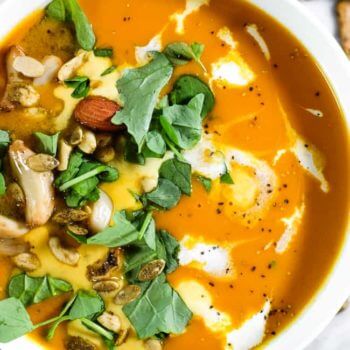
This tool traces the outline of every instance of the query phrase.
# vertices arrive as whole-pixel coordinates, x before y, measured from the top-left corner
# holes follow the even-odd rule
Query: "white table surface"
[[[336,317],[326,330],[305,350],[350,350],[350,306],[349,308],[336,316]],[[327,27],[335,36],[336,34],[336,23],[334,13],[336,0],[299,0],[317,16],[321,23]],[[278,0],[265,0],[268,1],[280,1]],[[0,0],[1,4],[4,0]]]

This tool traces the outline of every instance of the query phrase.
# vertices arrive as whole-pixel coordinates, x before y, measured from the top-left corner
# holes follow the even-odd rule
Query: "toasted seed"
[[[27,160],[27,164],[29,168],[37,172],[41,172],[50,171],[56,168],[59,164],[58,160],[51,156],[47,154],[36,154],[32,156],[30,156]]]
[[[112,135],[107,133],[100,133],[96,135],[97,145],[100,148],[106,147],[111,145],[112,143]]]
[[[162,344],[160,340],[152,339],[150,339],[146,341],[145,345],[147,350],[162,350]]]
[[[76,71],[84,62],[86,58],[87,54],[87,52],[81,50],[76,57],[72,58],[71,60],[67,62],[59,69],[58,74],[58,79],[63,82],[64,81],[70,78],[72,78]]]
[[[83,138],[81,142],[78,146],[79,149],[83,152],[87,154],[92,154],[96,150],[97,144],[96,138],[94,133],[92,131],[88,130],[84,130],[83,133]]]
[[[67,248],[63,247],[59,238],[57,237],[51,237],[48,242],[50,248],[52,253],[56,258],[56,259],[64,264],[72,266],[75,266],[78,262],[80,258],[80,253],[79,255],[78,251],[73,248]]]
[[[141,292],[141,288],[139,286],[135,285],[127,285],[119,291],[114,300],[114,302],[118,305],[123,305],[128,303],[136,299],[140,296]]]
[[[35,270],[39,268],[41,265],[40,261],[36,255],[32,253],[22,253],[13,257],[12,259],[15,265],[19,268],[25,271],[30,272]]]
[[[107,257],[104,261],[99,260],[93,264],[87,267],[87,276],[90,281],[95,282],[103,280],[113,279],[118,276],[119,276],[121,264],[121,248],[116,248],[118,249],[113,249],[109,251]]]
[[[119,346],[123,344],[126,340],[128,336],[129,332],[129,330],[127,329],[123,329],[119,332],[118,337],[116,343],[117,346]]]
[[[16,71],[21,73],[25,76],[31,78],[35,78],[40,77],[44,74],[45,68],[43,64],[37,60],[31,57],[27,56],[20,56],[16,57],[13,63],[13,67]]]
[[[52,217],[53,221],[59,224],[64,225],[70,224],[76,222],[80,222],[85,220],[88,219],[89,215],[90,214],[85,211],[80,209],[66,209],[59,211]]]
[[[88,235],[89,231],[85,228],[78,225],[72,225],[72,224],[67,226],[67,229],[74,234],[80,236],[84,236]]]
[[[61,171],[65,171],[68,167],[69,159],[71,154],[73,150],[73,147],[65,142],[62,138],[59,142],[58,147],[58,157],[59,163],[58,170]]]
[[[11,183],[10,183],[7,188],[7,195],[10,200],[15,204],[15,206],[20,208],[24,208],[25,204],[25,196],[23,191],[21,187],[15,182]]]
[[[77,126],[73,131],[69,139],[69,144],[75,146],[75,145],[79,145],[82,142],[83,138],[83,129],[79,126]]]
[[[150,262],[144,265],[141,269],[138,275],[138,279],[143,282],[152,280],[158,276],[162,273],[165,267],[165,261],[161,259],[159,259]]]
[[[94,155],[95,156],[97,160],[101,161],[103,163],[107,163],[111,161],[115,158],[115,151],[113,147],[112,146],[108,146],[106,147],[97,149],[97,150]]]
[[[103,293],[110,293],[118,291],[121,287],[121,281],[116,279],[112,279],[108,280],[103,281],[103,280],[94,283],[93,285],[93,289],[98,292]]]
[[[103,327],[115,333],[117,333],[120,331],[121,327],[121,323],[120,318],[112,313],[108,312],[103,312],[103,314],[98,317],[97,320]]]
[[[65,348],[68,350],[96,350],[96,349],[95,345],[92,344],[86,340],[80,337],[76,336],[69,337],[65,344]]]

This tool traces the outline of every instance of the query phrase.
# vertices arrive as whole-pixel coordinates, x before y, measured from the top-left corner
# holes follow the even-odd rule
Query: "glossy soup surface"
[[[183,0],[106,0],[102,1],[80,0],[81,4],[92,24],[100,47],[113,46],[115,54],[113,61],[117,66],[136,65],[135,46],[144,46],[157,35],[161,34],[162,46],[175,41],[199,42],[205,45],[202,61],[207,71],[194,62],[175,69],[175,77],[185,73],[198,75],[212,87],[216,101],[215,107],[205,122],[205,141],[221,152],[232,155],[231,172],[234,185],[221,184],[216,180],[209,195],[197,180],[193,179],[192,197],[183,196],[178,206],[169,211],[156,213],[156,224],[160,228],[169,230],[188,250],[195,249],[196,244],[205,244],[202,249],[220,249],[229,263],[221,274],[213,273],[207,265],[198,263],[202,252],[197,252],[197,260],[185,263],[168,278],[193,311],[194,317],[183,334],[169,337],[163,348],[167,350],[189,350],[199,346],[202,350],[239,348],[239,342],[230,345],[227,336],[233,329],[238,331],[261,311],[265,316],[259,321],[264,330],[265,340],[278,336],[298,315],[322,285],[330,270],[342,243],[348,210],[348,151],[346,129],[336,99],[314,60],[292,35],[268,16],[244,1],[228,1],[212,0],[184,18],[184,33],[177,32],[175,14],[182,14],[187,3]],[[42,13],[36,13],[18,26],[2,45],[0,85],[5,86],[4,56],[9,45],[20,43],[27,54],[40,60],[47,54],[54,53],[66,61],[73,56],[75,48],[70,30],[60,24],[42,22]],[[36,277],[47,273],[71,282],[75,288],[91,288],[85,273],[86,266],[106,255],[106,248],[80,247],[81,261],[77,267],[68,267],[58,262],[51,254],[46,243],[48,236],[58,230],[53,224],[31,230],[26,238],[42,262],[41,268],[33,273]],[[21,139],[31,145],[33,131],[54,132],[62,126],[56,120],[66,102],[56,97],[54,91],[60,84],[55,82],[38,89],[41,95],[40,106],[48,110],[50,114],[44,118],[29,116],[21,108],[9,113],[0,113],[0,129],[10,130],[13,137]],[[117,182],[104,185],[104,189],[112,198],[116,209],[131,209],[137,206],[128,189],[141,190],[138,168],[118,160],[121,177]],[[45,342],[45,330],[41,329],[33,334],[33,338],[50,349],[63,349],[67,335],[81,334],[80,326],[70,323],[61,326],[53,341]],[[65,296],[29,307],[34,322],[56,315],[67,298]],[[215,64],[231,60],[242,70],[231,82],[214,77]],[[1,258],[0,296],[5,297],[9,277],[16,271],[8,258]],[[144,349],[144,344],[131,332],[129,339],[120,349]],[[266,44],[268,51],[263,50],[247,28],[256,28]],[[219,36],[224,27],[234,40],[233,44]],[[215,321],[209,321],[208,309],[220,316]],[[258,337],[259,344],[259,332],[253,329],[250,338]],[[210,170],[211,164],[206,163],[205,168]]]

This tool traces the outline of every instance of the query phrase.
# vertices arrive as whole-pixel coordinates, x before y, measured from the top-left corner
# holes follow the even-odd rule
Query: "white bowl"
[[[349,91],[350,77],[350,63],[336,41],[307,9],[296,0],[247,0],[259,7],[276,19],[292,32],[316,60],[330,83],[337,97],[346,119],[348,130],[350,125],[350,95]],[[283,332],[264,347],[269,350],[294,350],[303,349],[320,334],[336,314],[350,294],[350,276],[349,272],[350,260],[350,235],[347,235],[341,251],[331,272],[323,286],[305,308],[295,321]],[[51,1],[47,0],[32,0],[28,1],[18,0],[6,0],[0,7],[1,24],[0,29],[0,38],[4,37],[19,21],[27,16],[34,10],[44,6]],[[1,350],[16,350],[20,349],[33,350],[41,348],[25,337],[9,344],[1,345]]]

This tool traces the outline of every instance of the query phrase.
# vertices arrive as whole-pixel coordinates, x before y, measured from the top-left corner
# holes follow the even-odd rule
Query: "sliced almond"
[[[31,57],[27,56],[20,56],[16,57],[13,63],[13,67],[17,72],[21,73],[25,76],[31,78],[36,78],[40,77],[44,74],[45,68],[43,64],[37,60]]]
[[[64,264],[72,266],[74,266],[78,264],[80,257],[80,253],[79,255],[78,251],[73,248],[67,248],[63,247],[59,238],[57,237],[51,237],[48,242],[50,249],[52,253],[56,258],[56,259]]]
[[[120,318],[112,313],[108,312],[105,312],[97,318],[97,321],[105,328],[115,333],[119,333],[119,332],[121,328],[121,322]]]
[[[39,268],[41,265],[40,261],[36,255],[32,253],[22,253],[13,257],[12,260],[17,267],[27,272],[30,272],[35,270]]]
[[[40,86],[45,85],[51,82],[57,75],[58,71],[62,65],[63,64],[62,60],[59,57],[52,55],[48,56],[45,56],[42,62],[42,63],[44,67],[44,71],[43,75],[39,77],[34,79],[33,84],[36,86]]]
[[[159,259],[150,262],[144,265],[143,266],[140,271],[138,275],[138,279],[143,282],[148,281],[150,281],[154,279],[162,273],[164,269],[166,264],[164,260],[163,259]]]
[[[129,303],[134,300],[138,298],[141,294],[141,289],[139,286],[135,285],[127,285],[119,291],[114,300],[114,302],[118,305],[123,305]]]
[[[50,171],[56,168],[59,164],[58,160],[51,156],[47,154],[35,154],[37,155],[30,156],[27,160],[27,164],[30,169],[37,172],[43,172]]]

